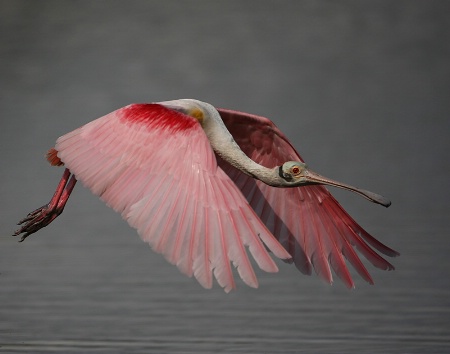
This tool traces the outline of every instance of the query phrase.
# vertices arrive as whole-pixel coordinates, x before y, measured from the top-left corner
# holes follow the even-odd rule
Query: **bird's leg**
[[[22,242],[25,238],[50,224],[55,219],[62,213],[70,195],[77,181],[74,175],[71,175],[70,170],[66,168],[53,196],[49,203],[31,212],[17,224],[22,227],[14,232],[13,237],[23,233],[20,242]]]

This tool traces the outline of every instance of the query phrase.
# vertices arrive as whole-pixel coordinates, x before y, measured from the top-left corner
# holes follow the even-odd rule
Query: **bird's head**
[[[279,174],[281,178],[285,180],[288,184],[292,184],[293,186],[304,185],[308,183],[307,177],[309,173],[308,169],[306,164],[302,162],[292,161],[289,161],[280,166],[279,167]]]
[[[351,186],[331,179],[309,170],[306,164],[302,162],[292,161],[287,161],[277,168],[279,176],[283,181],[284,186],[293,187],[297,187],[307,185],[317,184],[333,186],[354,192],[373,202],[387,207],[391,205],[391,201],[382,196],[372,192]]]

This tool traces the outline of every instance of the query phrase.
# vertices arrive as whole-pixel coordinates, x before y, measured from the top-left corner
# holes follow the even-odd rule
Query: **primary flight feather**
[[[389,206],[390,201],[379,195],[328,179],[309,170],[292,145],[273,123],[266,118],[240,112],[215,108],[209,104],[196,100],[184,99],[150,104],[132,104],[93,121],[59,138],[47,155],[51,165],[64,165],[66,169],[51,201],[29,214],[19,223],[23,226],[13,235],[23,234],[21,240],[52,222],[63,210],[78,179],[122,216],[156,252],[160,253],[186,275],[193,276],[206,288],[212,288],[214,276],[219,284],[227,292],[235,288],[232,265],[246,284],[255,288],[259,285],[248,254],[252,256],[261,270],[274,273],[279,270],[269,253],[288,262],[293,262],[302,273],[311,274],[313,269],[326,281],[332,282],[332,270],[349,287],[355,287],[346,264],[346,259],[366,281],[373,283],[371,276],[357,255],[355,248],[376,267],[389,270],[395,268],[373,249],[389,256],[395,256],[399,254],[372,237],[349,216],[322,184],[331,185],[353,191],[378,204]]]

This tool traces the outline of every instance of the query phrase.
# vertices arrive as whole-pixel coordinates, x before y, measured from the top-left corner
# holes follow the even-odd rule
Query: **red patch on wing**
[[[150,129],[160,128],[172,130],[185,130],[190,129],[198,123],[194,118],[176,111],[167,108],[158,104],[133,104],[120,109],[118,112],[122,119],[132,123],[142,124],[146,126]]]

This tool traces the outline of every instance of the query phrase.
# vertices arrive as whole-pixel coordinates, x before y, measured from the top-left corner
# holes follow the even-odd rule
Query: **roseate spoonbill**
[[[195,277],[204,288],[212,288],[213,275],[226,292],[236,287],[230,262],[235,266],[242,280],[251,287],[258,287],[258,282],[247,253],[246,246],[260,268],[267,272],[277,272],[278,268],[268,252],[287,262],[293,262],[302,273],[311,274],[313,270],[327,282],[332,283],[331,268],[348,287],[355,287],[346,264],[345,258],[367,282],[374,284],[372,278],[355,252],[354,247],[376,267],[387,270],[395,268],[372,248],[388,256],[397,256],[397,252],[372,237],[349,216],[322,184],[349,190],[386,207],[390,205],[389,200],[377,194],[334,181],[309,170],[287,138],[269,119],[241,112],[215,108],[209,104],[191,98],[150,104],[131,104],[95,120],[59,138],[55,147],[49,150],[47,158],[52,165],[65,165],[64,174],[50,202],[27,215],[14,235],[23,234],[21,240],[49,224],[61,213],[78,179],[122,216],[156,252],[162,253],[169,262],[176,265],[186,275]]]

